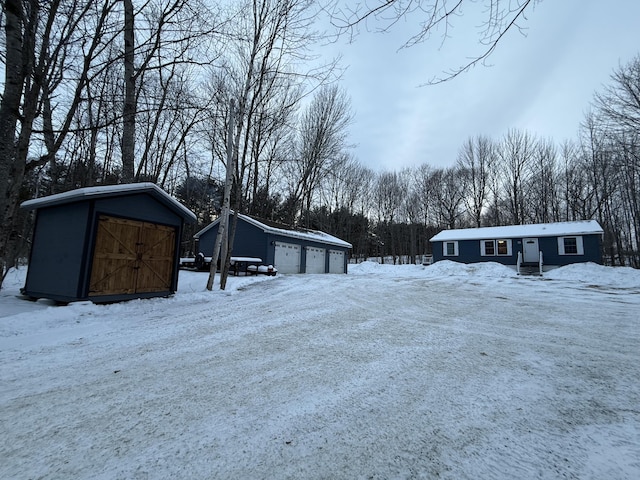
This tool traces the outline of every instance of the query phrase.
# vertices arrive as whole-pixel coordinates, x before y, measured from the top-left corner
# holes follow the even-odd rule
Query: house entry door
[[[539,249],[538,238],[523,238],[523,261],[526,263],[539,263]]]

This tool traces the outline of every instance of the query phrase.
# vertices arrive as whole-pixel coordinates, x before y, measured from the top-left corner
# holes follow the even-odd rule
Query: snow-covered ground
[[[640,479],[640,271],[591,265],[566,266],[539,277],[518,277],[511,269],[497,264],[468,265],[440,262],[430,266],[351,265],[349,274],[230,278],[227,291],[205,291],[207,273],[181,271],[179,292],[173,297],[98,306],[82,302],[58,307],[47,301],[31,302],[17,298],[26,271],[12,272],[0,296],[0,479],[89,479],[248,478],[376,479],[401,478],[494,479],[535,478]]]

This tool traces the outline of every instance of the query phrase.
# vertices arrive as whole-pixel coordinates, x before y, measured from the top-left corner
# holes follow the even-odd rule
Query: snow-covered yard
[[[24,269],[12,273],[0,295],[0,479],[19,479],[312,478],[396,478],[503,479],[526,478],[640,479],[640,271],[591,265],[566,266],[548,273],[542,278],[516,276],[514,271],[497,264],[467,266],[441,261],[431,266],[350,265],[350,274],[230,278],[227,291],[205,291],[206,274],[182,271],[179,291],[174,297],[98,306],[86,302],[60,306],[15,298],[24,282]]]

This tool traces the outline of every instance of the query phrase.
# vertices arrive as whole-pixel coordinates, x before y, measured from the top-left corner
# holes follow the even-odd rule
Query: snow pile
[[[629,267],[609,267],[603,266],[593,263],[582,263],[565,266],[545,272],[544,277],[550,279],[587,283],[592,285],[613,287],[629,289],[640,289],[640,271]]]
[[[348,274],[352,275],[365,276],[375,275],[401,277],[415,277],[423,274],[423,267],[420,265],[406,264],[402,265],[382,264],[372,261],[367,261],[357,264],[348,264]]]
[[[509,277],[517,276],[514,268],[506,266],[496,262],[486,262],[475,264],[465,264],[448,260],[440,261],[428,266],[408,264],[398,265],[386,264],[382,264],[372,261],[367,261],[357,264],[349,264],[348,273],[354,275],[375,275],[399,277],[433,277],[437,278],[458,277],[482,277],[486,278]]]
[[[349,265],[349,275],[305,275],[230,277],[226,291],[205,289],[207,273],[182,271],[176,296],[99,306],[83,301],[65,306],[16,298],[26,270],[13,271],[0,295],[0,419],[3,440],[0,444],[0,478],[63,478],[86,479],[139,478],[493,478],[579,478],[640,479],[640,325],[640,271],[587,264],[556,269],[542,277],[518,277],[512,269],[498,264],[466,265],[443,261],[430,266],[365,264]]]
[[[446,260],[434,263],[427,268],[427,272],[429,276],[438,277],[451,277],[451,276],[496,278],[509,277],[514,277],[518,275],[515,269],[496,262],[487,262],[471,264],[463,264],[456,262]]]

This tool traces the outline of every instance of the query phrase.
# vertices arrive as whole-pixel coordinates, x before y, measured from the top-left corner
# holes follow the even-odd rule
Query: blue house
[[[442,260],[449,260],[465,263],[471,263],[491,261],[518,267],[537,267],[541,273],[544,266],[560,266],[573,263],[588,262],[602,263],[602,240],[603,230],[596,220],[566,222],[445,230],[431,238],[434,262]]]
[[[353,246],[349,243],[324,232],[305,229],[294,229],[264,220],[259,220],[243,214],[239,214],[232,252],[234,256],[260,258],[264,264],[275,266],[279,273],[347,273],[348,251]],[[220,219],[219,218],[193,236],[198,243],[197,252],[206,257],[211,257],[217,234]]]

